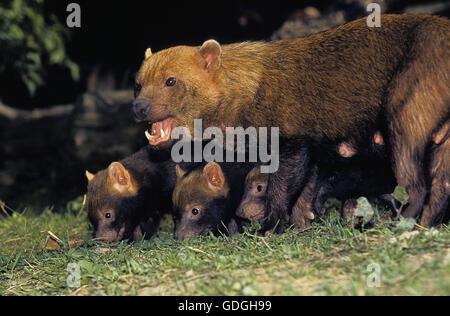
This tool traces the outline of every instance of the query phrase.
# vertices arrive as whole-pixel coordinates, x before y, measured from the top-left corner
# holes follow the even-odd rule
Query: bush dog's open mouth
[[[160,121],[151,124],[151,133],[147,130],[145,131],[145,135],[148,140],[150,145],[155,146],[159,145],[160,144],[165,143],[171,140],[171,135],[173,127],[172,125],[174,120],[174,118],[167,118],[167,119]]]

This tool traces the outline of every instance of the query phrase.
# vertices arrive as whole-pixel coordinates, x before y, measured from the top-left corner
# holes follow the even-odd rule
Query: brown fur
[[[118,241],[128,239],[138,241],[145,237],[150,238],[157,230],[161,216],[165,213],[170,213],[172,208],[170,199],[175,182],[174,163],[166,157],[159,158],[155,153],[150,153],[149,145],[136,153],[119,162],[114,162],[106,169],[100,171],[94,175],[86,171],[86,176],[88,180],[87,205],[88,216],[94,228],[94,237],[105,241]]]
[[[245,183],[245,190],[240,205],[236,211],[236,215],[242,218],[252,221],[257,221],[263,219],[265,215],[266,195],[266,190],[268,182],[268,174],[264,174],[260,172],[260,166],[256,167],[247,175]]]
[[[225,45],[219,50],[210,49],[211,42],[203,48],[182,46],[170,48],[149,56],[142,65],[137,80],[142,87],[139,98],[147,100],[151,106],[147,120],[152,123],[171,117],[175,118],[173,126],[188,126],[193,132],[193,119],[203,118],[203,126],[278,126],[282,137],[293,137],[325,146],[336,145],[339,141],[352,139],[358,141],[365,138],[382,117],[386,120],[395,171],[399,184],[405,187],[410,195],[410,204],[405,211],[405,216],[416,216],[422,207],[426,192],[423,169],[425,147],[434,129],[449,113],[449,60],[448,52],[450,25],[448,19],[431,16],[397,15],[382,15],[382,28],[371,28],[366,25],[366,19],[361,19],[309,37],[268,43],[257,42]],[[270,177],[268,192],[268,208],[273,224],[278,220],[284,221],[287,217],[287,184],[284,180],[287,170],[283,170],[284,161],[280,159],[280,171]],[[172,87],[165,86],[166,79],[171,77],[177,78],[177,84]]]
[[[95,176],[86,171],[86,175],[88,179],[87,208],[89,218],[94,227],[94,237],[99,238],[105,241],[114,241],[121,240],[125,229],[123,226],[113,226],[112,223],[116,221],[115,209],[113,205],[109,205],[103,197],[106,197],[112,195],[117,195],[117,192],[113,188],[112,182],[110,179],[107,169],[98,172]],[[112,216],[107,219],[105,217],[108,212]]]
[[[387,116],[391,118],[389,122],[389,129],[394,165],[394,169],[398,183],[406,189],[410,197],[408,208],[402,214],[407,217],[415,217],[420,211],[427,193],[425,183],[425,151],[434,130],[450,113],[450,82],[448,77],[450,64],[449,53],[449,20],[437,19],[427,19],[415,27],[409,35],[416,40],[408,47],[409,55],[403,59],[388,89],[386,104]]]
[[[297,228],[301,228],[310,227],[311,221],[315,218],[314,211],[314,204],[313,206],[314,199],[317,193],[318,180],[317,175],[317,170],[313,171],[313,175],[305,186],[297,200],[292,209],[292,222]]]
[[[434,144],[431,146],[429,155],[430,155],[429,167],[431,186],[428,201],[424,207],[423,214],[421,221],[421,225],[427,227],[438,225],[441,223],[444,217],[449,215],[450,183],[450,141],[449,137],[450,129],[450,121],[447,121],[433,136],[433,140]]]
[[[235,213],[243,193],[245,176],[252,167],[246,164],[238,163],[231,164],[211,162],[203,166],[194,167],[187,171],[184,171],[177,165],[177,182],[173,194],[173,199],[175,223],[176,227],[175,232],[175,238],[180,239],[197,237],[212,232],[234,233],[238,230]]]
[[[216,214],[207,206],[215,201],[223,201],[225,204],[225,200],[229,193],[229,187],[225,179],[221,169],[216,163],[211,163],[212,168],[204,167],[192,171],[187,174],[177,165],[177,182],[173,194],[173,202],[176,221],[175,238],[181,240],[187,238],[194,238],[205,234],[216,229],[217,223],[215,220],[210,220],[210,218],[215,219]],[[197,209],[199,213],[195,214],[191,213],[193,209]],[[213,181],[218,178],[223,179],[223,181]]]

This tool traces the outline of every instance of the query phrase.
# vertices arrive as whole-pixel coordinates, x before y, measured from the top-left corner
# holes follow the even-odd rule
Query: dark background
[[[332,1],[221,1],[143,1],[133,0],[123,1],[89,0],[76,1],[46,0],[44,10],[56,14],[64,24],[68,14],[65,9],[70,2],[80,3],[82,14],[82,27],[72,29],[67,47],[68,54],[81,68],[82,79],[78,82],[72,82],[60,69],[48,74],[46,87],[38,90],[36,97],[31,99],[19,91],[23,87],[10,87],[8,95],[2,95],[3,102],[20,107],[43,107],[55,104],[71,103],[77,95],[85,91],[87,78],[93,67],[99,67],[101,72],[114,74],[116,81],[116,88],[132,87],[133,75],[138,69],[146,48],[151,47],[154,52],[175,45],[199,45],[205,40],[212,38],[224,43],[248,40],[268,39],[275,30],[279,28],[289,15],[296,9],[312,5],[320,9],[329,7]]]
[[[66,69],[49,68],[46,72],[46,85],[38,89],[34,97],[27,96],[23,85],[13,80],[15,74],[0,76],[0,102],[20,112],[12,118],[0,113],[0,140],[3,146],[0,155],[0,199],[15,208],[30,205],[36,208],[52,205],[64,210],[67,202],[84,193],[87,185],[83,175],[86,168],[94,172],[106,167],[109,162],[123,158],[144,144],[143,129],[137,126],[127,114],[132,91],[124,97],[122,93],[99,93],[100,90],[117,91],[131,89],[146,48],[151,47],[154,52],[175,45],[200,45],[205,40],[213,38],[224,44],[247,40],[266,40],[288,20],[305,7],[313,6],[320,11],[323,22],[334,13],[341,10],[348,21],[367,15],[360,0],[319,1],[245,1],[241,0],[223,1],[128,1],[82,0],[77,1],[45,0],[44,11],[55,14],[63,25],[69,13],[65,11],[68,3],[75,2],[81,5],[81,28],[70,29],[66,47],[68,55],[80,67],[81,79],[73,82]],[[425,13],[431,3],[447,4],[446,9],[433,13],[448,16],[449,1],[418,1],[386,0],[387,13],[402,13],[407,6],[423,5]],[[37,120],[22,117],[42,117],[29,110],[40,109],[49,109],[58,104],[70,104],[74,106],[69,115],[53,116]],[[92,78],[96,78],[96,84],[89,83]]]
[[[67,48],[68,54],[81,68],[82,79],[78,82],[72,82],[63,69],[54,69],[47,74],[47,87],[38,89],[36,96],[32,99],[20,91],[24,88],[19,85],[8,87],[9,78],[4,79],[1,86],[8,86],[7,93],[1,96],[4,103],[24,108],[39,107],[73,102],[77,95],[85,91],[87,78],[94,67],[99,68],[101,72],[114,74],[116,81],[116,88],[132,87],[133,74],[138,70],[145,48],[150,47],[155,51],[176,45],[199,45],[205,40],[213,38],[222,43],[250,40],[259,40],[268,39],[272,33],[280,27],[293,12],[308,6],[313,6],[321,11],[345,9],[349,19],[360,17],[362,12],[354,12],[352,1],[258,1],[254,0],[208,1],[145,1],[131,0],[125,1],[89,0],[72,1],[62,0],[45,0],[45,10],[57,15],[63,24],[67,18],[66,6],[73,1],[80,4],[82,12],[82,27],[71,29]],[[400,12],[406,4],[425,3],[428,1],[400,1],[392,0],[389,12]]]

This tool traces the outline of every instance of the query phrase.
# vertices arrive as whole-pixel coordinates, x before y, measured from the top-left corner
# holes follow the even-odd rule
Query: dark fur
[[[343,201],[341,212],[342,218],[349,218],[356,207],[356,198],[363,196],[371,198],[376,198],[393,191],[397,183],[387,156],[389,150],[386,145],[377,145],[371,139],[369,147],[355,148],[357,154],[353,158],[348,159],[337,156],[333,164],[321,164],[322,151],[317,156],[318,165],[313,167],[311,178],[294,206],[292,216],[293,222],[298,226],[308,225],[309,221],[303,214],[312,210],[316,215],[322,215],[324,211],[324,202],[330,197],[334,197]],[[449,212],[448,207],[450,192],[450,125],[448,121],[438,128],[435,134],[429,143],[426,152],[428,171],[426,175],[429,180],[430,193],[421,222],[426,227],[438,225],[442,222],[445,215]]]
[[[309,179],[300,194],[292,196],[298,196],[290,215],[290,222],[300,229],[308,225],[313,218],[323,215],[325,202],[329,197],[334,197],[343,201],[341,212],[343,218],[347,218],[353,215],[353,210],[356,205],[356,198],[363,196],[374,198],[393,191],[396,183],[389,161],[386,156],[387,147],[383,144],[375,144],[371,136],[367,141],[368,146],[361,148],[354,147],[349,149],[356,154],[351,158],[344,158],[338,155],[336,151],[325,152],[319,148],[315,148],[312,144],[310,149],[312,162],[305,168],[302,154],[291,155],[289,161],[291,178],[289,187],[291,191],[301,186],[298,182],[299,169],[308,169],[309,173],[305,177]],[[260,177],[256,172],[246,178],[247,188],[239,210],[242,208],[240,216],[247,219],[251,220],[244,211],[251,212],[252,207],[259,208],[261,203],[264,203],[267,198],[266,194],[253,196],[249,192],[252,188],[252,182]],[[295,142],[285,142],[285,146],[292,146],[295,150]],[[267,181],[259,180],[266,186]],[[264,216],[257,213],[258,219]]]
[[[266,196],[266,192],[268,180],[268,174],[264,174],[260,172],[260,165],[251,170],[249,174],[246,176],[244,193],[238,208],[237,207],[236,214],[238,217],[246,219],[250,221],[257,221],[263,219],[265,215]]]
[[[139,189],[136,196],[127,197],[123,197],[108,190],[108,174],[107,170],[100,171],[88,185],[87,202],[87,207],[90,220],[94,228],[94,238],[97,234],[98,212],[106,208],[113,209],[117,215],[114,222],[111,226],[118,233],[125,224],[125,230],[120,238],[123,240],[134,239],[133,234],[138,227],[145,234],[145,238],[148,239],[155,233],[159,225],[160,220],[163,214],[171,213],[172,209],[171,196],[175,184],[176,178],[174,168],[175,164],[170,159],[169,152],[161,152],[154,150],[148,145],[134,154],[120,161],[137,182]]]
[[[431,143],[427,151],[429,153],[428,170],[429,170],[428,179],[430,190],[426,201],[421,220],[421,225],[426,227],[438,225],[443,222],[447,223],[449,221],[450,211],[449,201],[450,197],[450,122],[448,119],[437,132],[441,134],[441,138],[439,139],[439,143]]]
[[[224,195],[219,192],[215,194],[207,190],[206,183],[198,180],[197,176],[201,175],[205,164],[190,169],[181,177],[177,183],[173,194],[174,216],[176,227],[175,238],[179,239],[183,239],[187,237],[196,237],[211,232],[215,234],[221,233],[235,233],[239,228],[242,221],[236,217],[235,213],[243,194],[245,178],[248,173],[254,166],[254,164],[248,163],[219,163],[225,178],[226,185],[230,190]],[[201,213],[200,217],[193,220],[189,218],[191,210],[186,208],[192,202],[201,209]]]
[[[309,221],[307,217],[302,215],[311,210],[317,217],[323,215],[325,211],[324,204],[328,198],[333,197],[343,201],[341,212],[341,217],[346,218],[353,216],[353,211],[356,206],[356,199],[362,196],[369,198],[376,198],[388,193],[393,192],[396,183],[389,163],[382,159],[378,158],[355,158],[352,163],[345,163],[336,168],[321,168],[317,166],[313,168],[311,180],[302,192],[293,209],[292,213],[292,217],[296,226],[301,228],[308,225]]]

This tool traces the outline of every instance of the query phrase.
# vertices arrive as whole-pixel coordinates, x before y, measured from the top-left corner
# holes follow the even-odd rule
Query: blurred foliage
[[[25,86],[30,96],[33,96],[38,88],[45,85],[46,68],[50,66],[57,66],[68,69],[73,80],[78,81],[80,76],[78,66],[67,56],[65,45],[68,38],[68,31],[66,27],[60,23],[55,15],[44,11],[44,0],[2,0],[0,7],[0,76],[7,76],[12,73],[16,74]]]

